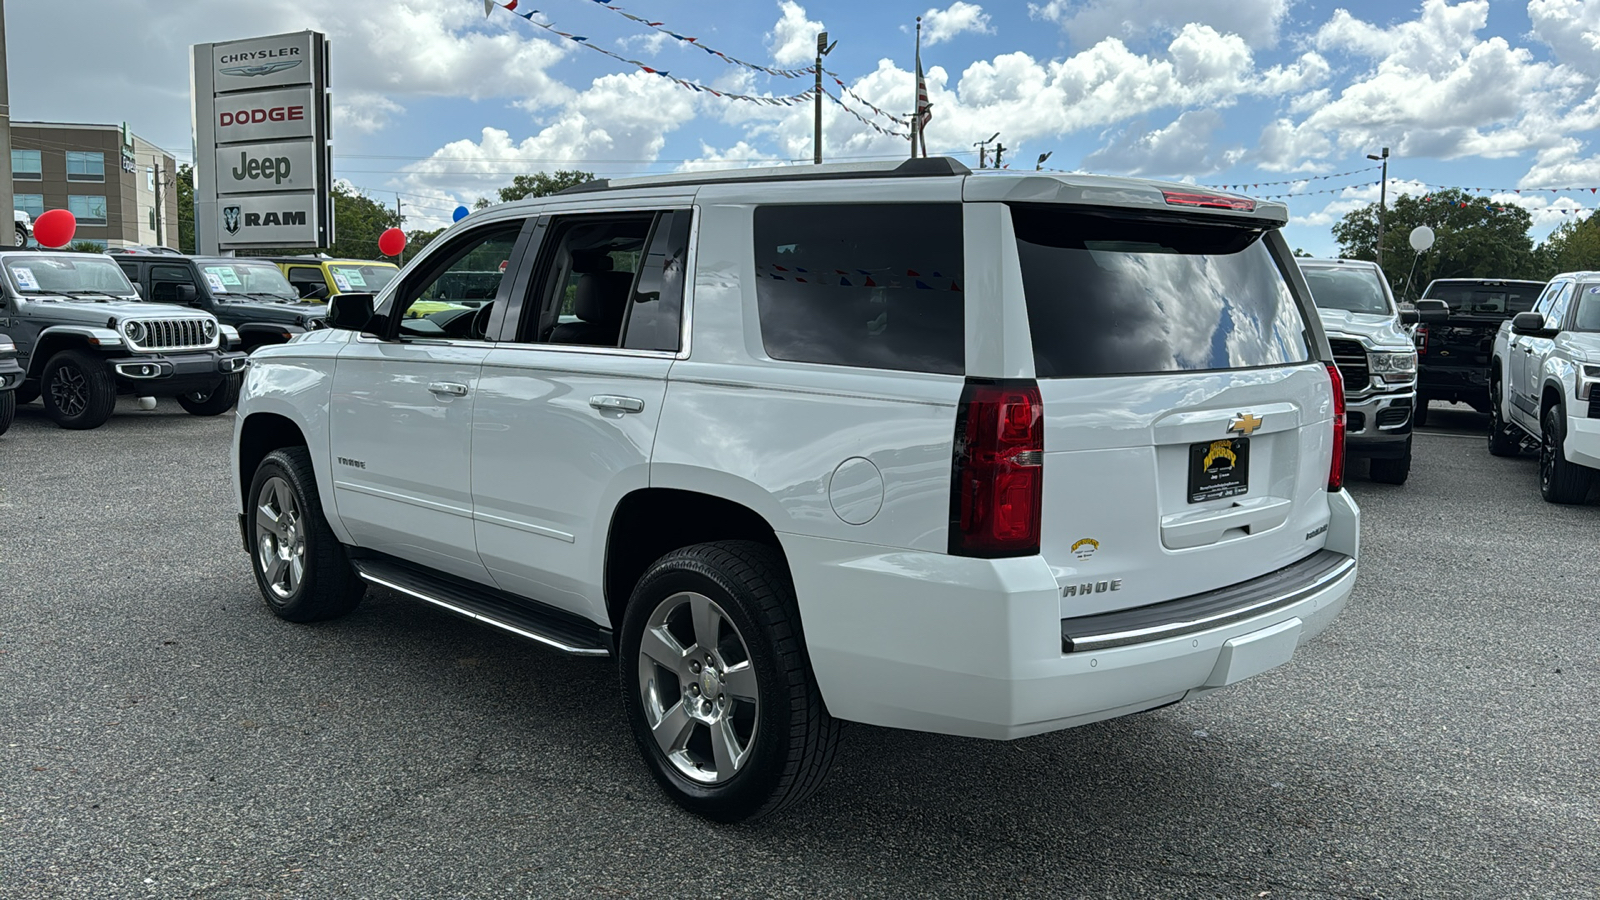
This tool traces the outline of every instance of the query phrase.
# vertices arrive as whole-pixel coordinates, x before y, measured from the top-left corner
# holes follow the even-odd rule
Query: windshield
[[[1586,285],[1580,289],[1578,306],[1573,326],[1570,330],[1581,332],[1600,332],[1600,285]]]
[[[89,255],[30,255],[23,257],[13,257],[5,260],[5,266],[17,290],[26,294],[92,292],[126,297],[135,295],[133,287],[119,267],[108,258]]]
[[[1076,213],[1058,207],[1014,205],[1012,211],[1038,378],[1102,376],[1160,372],[1240,369],[1302,363],[1312,358],[1303,320],[1289,286],[1257,230],[1230,226],[1131,219]]]
[[[333,276],[335,286],[339,292],[364,292],[377,293],[390,283],[399,271],[393,266],[378,264],[330,264],[329,268]]]
[[[229,293],[270,295],[286,300],[299,300],[299,292],[292,287],[277,267],[270,264],[240,262],[236,263],[205,263],[199,267],[213,294],[224,300]]]
[[[1545,286],[1544,282],[1433,282],[1425,292],[1422,299],[1442,300],[1454,311],[1464,313],[1494,313],[1510,315],[1530,311]]]
[[[1316,306],[1323,309],[1341,310],[1356,313],[1386,315],[1392,312],[1378,273],[1370,268],[1302,267],[1302,273],[1312,293]]]

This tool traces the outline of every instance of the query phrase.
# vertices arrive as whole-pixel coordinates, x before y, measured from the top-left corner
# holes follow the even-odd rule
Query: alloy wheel
[[[284,478],[275,476],[263,483],[257,498],[255,520],[255,542],[260,569],[271,592],[280,600],[290,599],[296,592],[304,578],[306,545],[305,526],[293,490]]]
[[[1547,494],[1550,490],[1554,476],[1555,462],[1555,455],[1561,451],[1554,436],[1548,427],[1542,430],[1542,438],[1540,444],[1540,458],[1539,471],[1541,487]]]
[[[650,615],[640,642],[638,680],[646,721],[661,752],[680,774],[695,782],[710,785],[726,783],[742,769],[754,748],[760,705],[757,677],[746,643],[724,609],[704,594],[682,591],[665,598]]]
[[[57,409],[66,417],[74,417],[82,414],[88,407],[88,381],[86,375],[74,365],[66,364],[57,367],[51,379],[50,386],[51,397]]]

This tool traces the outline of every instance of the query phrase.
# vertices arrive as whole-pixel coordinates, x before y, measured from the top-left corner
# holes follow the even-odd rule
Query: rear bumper
[[[1489,401],[1489,368],[1487,364],[1466,366],[1423,364],[1419,369],[1418,391],[1420,398],[1449,400],[1487,408]]]
[[[1244,589],[1273,575],[1212,594],[1244,591],[1230,607],[1225,596],[1209,612],[1228,613],[1208,622],[1194,615],[1200,603],[1144,623],[1184,626],[1147,636],[1069,652],[1064,649],[1061,599],[1054,573],[1041,558],[976,560],[781,535],[794,575],[809,656],[823,697],[834,717],[876,725],[992,739],[1013,739],[1138,712],[1207,693],[1285,662],[1299,647],[1325,629],[1343,607],[1355,585],[1359,511],[1347,493],[1330,494],[1329,559],[1340,565],[1279,580],[1271,591],[1251,593]]]
[[[1412,417],[1416,396],[1412,389],[1401,393],[1377,394],[1347,401],[1346,451],[1349,455],[1383,457],[1404,455],[1412,429]]]

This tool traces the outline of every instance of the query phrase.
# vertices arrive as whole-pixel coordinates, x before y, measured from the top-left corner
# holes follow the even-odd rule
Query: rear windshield
[[[1381,277],[1376,270],[1363,267],[1319,267],[1304,266],[1302,273],[1312,293],[1314,302],[1318,308],[1376,315],[1387,315],[1392,311],[1381,281]]]
[[[761,332],[766,352],[774,359],[955,375],[964,372],[964,285],[961,205],[953,204],[831,204],[759,207],[754,214],[756,286]]]
[[[1262,241],[1261,230],[1222,224],[1140,220],[1066,211],[1059,207],[1017,205],[1012,208],[1038,377],[1106,376],[1155,372],[1239,369],[1302,363],[1312,358],[1307,328],[1287,282]]]
[[[1486,313],[1510,315],[1530,311],[1546,285],[1541,282],[1474,283],[1470,282],[1433,282],[1427,289],[1422,298],[1442,300],[1456,313]]]

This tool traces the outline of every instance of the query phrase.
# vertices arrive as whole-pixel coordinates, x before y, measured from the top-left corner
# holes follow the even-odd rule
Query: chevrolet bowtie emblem
[[[1238,413],[1230,423],[1228,429],[1229,433],[1236,432],[1244,436],[1249,436],[1263,424],[1263,419],[1248,413]]]

